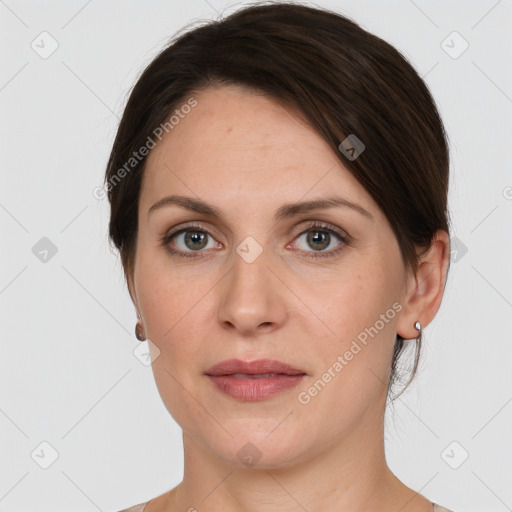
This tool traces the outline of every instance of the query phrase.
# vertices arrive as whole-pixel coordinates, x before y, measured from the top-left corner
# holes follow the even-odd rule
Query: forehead
[[[141,195],[141,204],[153,203],[166,194],[177,193],[212,198],[212,193],[219,202],[246,199],[264,201],[271,195],[294,202],[309,195],[317,196],[335,190],[349,199],[360,202],[367,210],[377,207],[364,189],[344,166],[332,149],[308,124],[301,115],[263,94],[245,91],[237,87],[230,86],[214,89],[208,89],[192,95],[197,103],[186,115],[182,114],[178,122],[162,139],[147,157]]]

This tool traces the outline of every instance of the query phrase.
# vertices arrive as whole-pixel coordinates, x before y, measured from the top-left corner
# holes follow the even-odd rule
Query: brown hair
[[[137,235],[138,204],[145,157],[134,160],[132,156],[145,146],[157,127],[164,124],[174,109],[194,93],[214,86],[235,85],[266,94],[304,116],[318,133],[337,153],[343,164],[365,188],[383,211],[394,230],[406,268],[416,271],[418,263],[417,248],[428,250],[438,229],[449,232],[447,205],[449,162],[448,138],[434,101],[426,85],[405,57],[390,44],[363,29],[353,21],[335,12],[292,3],[258,2],[217,21],[209,21],[181,35],[177,34],[143,72],[132,90],[123,114],[108,162],[105,177],[111,209],[109,236],[119,251],[126,277],[133,276]],[[365,144],[365,151],[352,161],[339,150],[340,143],[352,133]],[[397,334],[390,371],[388,394],[397,376],[397,363],[405,341]],[[406,388],[416,373],[422,341],[420,335],[417,341],[414,366]]]

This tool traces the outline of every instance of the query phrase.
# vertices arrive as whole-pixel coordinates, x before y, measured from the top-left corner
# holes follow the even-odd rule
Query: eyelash
[[[343,245],[350,245],[352,238],[348,235],[343,235],[330,225],[317,221],[313,221],[302,231],[296,235],[295,239],[310,231],[316,230],[326,232],[335,236],[342,244],[337,248],[327,252],[311,251],[304,251],[313,253],[305,258],[314,258],[312,259],[335,257],[343,250]],[[182,233],[190,231],[203,232],[208,235],[212,236],[205,227],[198,223],[193,223],[173,232],[168,233],[161,238],[160,242],[171,255],[186,258],[203,258],[197,254],[205,251],[184,251],[171,249],[169,246],[170,241],[176,236]]]

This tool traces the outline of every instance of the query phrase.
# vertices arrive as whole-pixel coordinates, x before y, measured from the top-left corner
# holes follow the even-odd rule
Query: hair
[[[317,133],[331,146],[345,167],[369,193],[386,216],[396,236],[405,267],[413,272],[417,271],[420,254],[431,246],[437,229],[449,232],[447,205],[449,162],[448,138],[434,101],[426,85],[406,58],[390,44],[363,29],[355,22],[339,13],[289,2],[260,2],[243,8],[220,20],[203,20],[201,25],[182,34],[177,33],[141,74],[131,92],[121,119],[106,169],[105,178],[111,210],[109,237],[119,251],[126,278],[133,275],[136,254],[139,197],[146,157],[138,154],[162,125],[168,133],[168,117],[192,95],[211,87],[238,86],[258,94],[265,94],[303,116]],[[340,143],[353,133],[366,147],[356,159],[349,159],[341,150]],[[389,375],[388,396],[397,378],[397,364],[404,347],[404,339],[397,334]],[[421,331],[417,339],[413,370],[403,392],[416,374],[422,341]]]

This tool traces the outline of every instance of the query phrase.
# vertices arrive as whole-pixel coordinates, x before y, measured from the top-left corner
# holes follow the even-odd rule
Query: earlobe
[[[135,329],[135,333],[136,337],[139,341],[145,341],[146,339],[145,335],[144,334],[144,330],[142,324],[142,319],[140,313],[137,314],[138,319],[136,323]]]
[[[450,256],[450,242],[448,233],[442,229],[436,232],[432,245],[421,257],[416,272],[411,278],[412,284],[409,288],[407,296],[404,300],[403,309],[397,324],[397,331],[400,336],[406,339],[411,339],[417,337],[418,333],[414,323],[420,322],[421,328],[425,328],[435,316],[440,306],[444,292]]]

